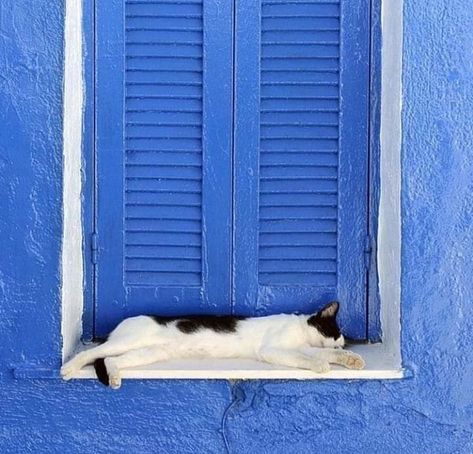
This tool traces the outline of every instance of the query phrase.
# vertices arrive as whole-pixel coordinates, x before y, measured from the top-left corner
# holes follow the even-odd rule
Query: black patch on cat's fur
[[[160,316],[150,315],[150,316],[157,324],[166,326],[167,324],[181,319],[183,317],[176,317]]]
[[[177,328],[184,333],[192,333],[202,329],[209,329],[218,332],[224,332],[228,333],[235,332],[239,321],[243,319],[243,317],[229,316],[196,316],[189,318],[185,318],[177,322]]]
[[[316,328],[320,333],[326,337],[331,338],[337,340],[341,335],[338,325],[334,317],[328,318],[322,318],[317,316],[319,315],[314,315],[309,318],[307,322],[310,325]]]
[[[320,312],[308,318],[307,322],[309,325],[315,327],[323,336],[337,340],[341,335],[340,330],[336,321],[336,315],[332,316],[322,316]]]
[[[94,368],[98,379],[100,383],[104,384],[105,386],[109,386],[109,379],[108,372],[107,370],[104,362],[104,358],[99,358],[94,361]]]
[[[195,316],[175,317],[171,317],[151,316],[157,324],[166,325],[174,321],[177,321],[176,327],[183,333],[190,334],[198,331],[201,329],[209,329],[218,332],[224,332],[228,333],[235,332],[239,321],[245,319],[245,317],[239,316],[234,316],[228,315],[224,316],[196,315]]]

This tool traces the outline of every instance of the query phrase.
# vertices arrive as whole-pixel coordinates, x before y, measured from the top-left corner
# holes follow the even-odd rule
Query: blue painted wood
[[[123,317],[142,313],[176,314],[191,313],[215,313],[230,310],[231,195],[232,53],[232,5],[219,0],[181,2],[117,2],[110,13],[110,5],[97,7],[97,126],[98,186],[98,278],[96,335],[104,335]]]
[[[341,322],[350,336],[366,337],[366,277],[364,251],[367,228],[367,190],[369,51],[369,0],[357,0],[348,7],[346,2],[298,2],[238,0],[235,5],[235,44],[232,35],[232,3],[214,0],[180,2],[125,2],[122,23],[111,15],[103,26],[104,40],[98,39],[99,53],[98,107],[99,219],[98,313],[98,333],[104,332],[125,316],[146,312],[169,314],[198,312],[258,314],[299,311],[310,312],[330,298],[342,300]]]
[[[234,272],[233,309],[235,313],[249,315],[253,313],[255,296],[258,291],[258,234],[257,230],[258,214],[258,199],[259,183],[258,172],[260,155],[259,150],[260,122],[260,50],[261,35],[260,31],[261,15],[260,0],[240,0],[236,2],[235,19],[235,84],[234,165]]]
[[[235,222],[234,245],[235,269],[234,310],[239,313],[262,314],[295,311],[310,312],[330,298],[342,300],[341,321],[349,335],[362,338],[366,337],[366,277],[363,251],[367,225],[367,197],[369,33],[369,9],[367,0],[348,2],[300,2],[238,0],[236,9],[235,108]]]
[[[97,269],[96,310],[95,335],[104,336],[116,322],[125,316],[125,288],[123,284],[124,240],[123,219],[124,195],[123,190],[124,166],[123,159],[124,145],[123,110],[125,69],[124,54],[124,3],[120,0],[113,0],[106,5],[102,2],[96,2],[96,57],[97,61],[96,76],[96,152],[98,181],[97,194],[97,232],[100,239]]]
[[[233,109],[233,32],[232,28],[233,16],[233,4],[227,0],[205,0],[204,9],[204,44],[203,67],[204,82],[203,101],[203,168],[202,253],[203,295],[206,312],[215,313],[229,313],[231,309],[232,211],[232,131]]]
[[[84,284],[84,308],[82,320],[83,330],[82,338],[86,341],[91,341],[94,335],[95,313],[95,299],[94,294],[96,290],[95,279],[95,267],[93,263],[91,243],[92,234],[95,230],[96,215],[95,210],[95,198],[96,194],[95,185],[95,2],[91,0],[83,1],[84,55],[84,81],[85,89],[83,122],[84,120],[84,131],[82,143],[83,167],[83,200],[91,203],[82,203],[83,225]]]
[[[368,194],[367,190],[369,137],[368,135],[369,111],[370,5],[368,0],[358,0],[350,2],[342,2],[341,18],[340,81],[340,127],[339,160],[338,273],[338,283],[337,294],[340,300],[349,303],[342,306],[340,314],[341,319],[352,337],[365,338],[367,334],[367,274],[364,257],[364,253],[368,228]]]
[[[381,107],[381,3],[371,0],[370,67],[370,104],[369,137],[370,141],[368,173],[369,185],[369,201],[368,210],[369,230],[372,249],[370,267],[368,275],[368,296],[367,305],[368,309],[367,324],[367,338],[373,342],[381,341],[380,299],[377,266],[377,251],[378,217],[380,194],[380,131]]]

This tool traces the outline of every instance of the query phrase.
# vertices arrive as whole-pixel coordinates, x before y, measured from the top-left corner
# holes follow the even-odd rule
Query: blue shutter
[[[352,336],[366,337],[366,302],[364,255],[367,215],[367,191],[369,52],[369,2],[365,0],[321,1],[275,0],[238,0],[237,5],[236,55],[235,202],[235,310],[240,313],[259,314],[299,311],[309,312],[333,297],[343,301],[341,316],[346,331]]]
[[[312,310],[330,298],[342,300],[342,322],[350,335],[364,338],[366,318],[364,252],[367,214],[369,23],[369,0],[338,1],[270,0],[236,0],[234,21],[232,4],[226,0],[118,0],[97,6],[97,79],[96,83],[97,211],[98,254],[96,304],[96,334],[103,335],[122,317],[140,313],[235,313],[256,314]]]
[[[191,0],[163,0],[153,1],[124,0],[97,4],[97,167],[98,171],[97,228],[99,249],[97,271],[96,335],[104,335],[123,317],[142,313],[172,314],[226,312],[230,306],[231,188],[231,82],[232,48],[231,6],[227,1]]]

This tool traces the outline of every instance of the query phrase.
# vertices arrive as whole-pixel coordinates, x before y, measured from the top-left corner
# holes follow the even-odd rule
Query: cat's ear
[[[336,317],[337,314],[339,309],[339,303],[336,301],[332,301],[322,308],[317,314],[319,317],[324,318],[332,318]]]

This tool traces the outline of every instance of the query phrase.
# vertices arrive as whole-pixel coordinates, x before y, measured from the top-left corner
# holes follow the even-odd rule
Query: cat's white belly
[[[257,346],[238,335],[229,334],[221,335],[209,333],[209,336],[198,336],[198,339],[192,339],[192,335],[179,339],[177,351],[179,356],[188,358],[197,357],[228,358],[239,357],[254,358],[257,354]],[[175,348],[175,344],[172,346]]]

